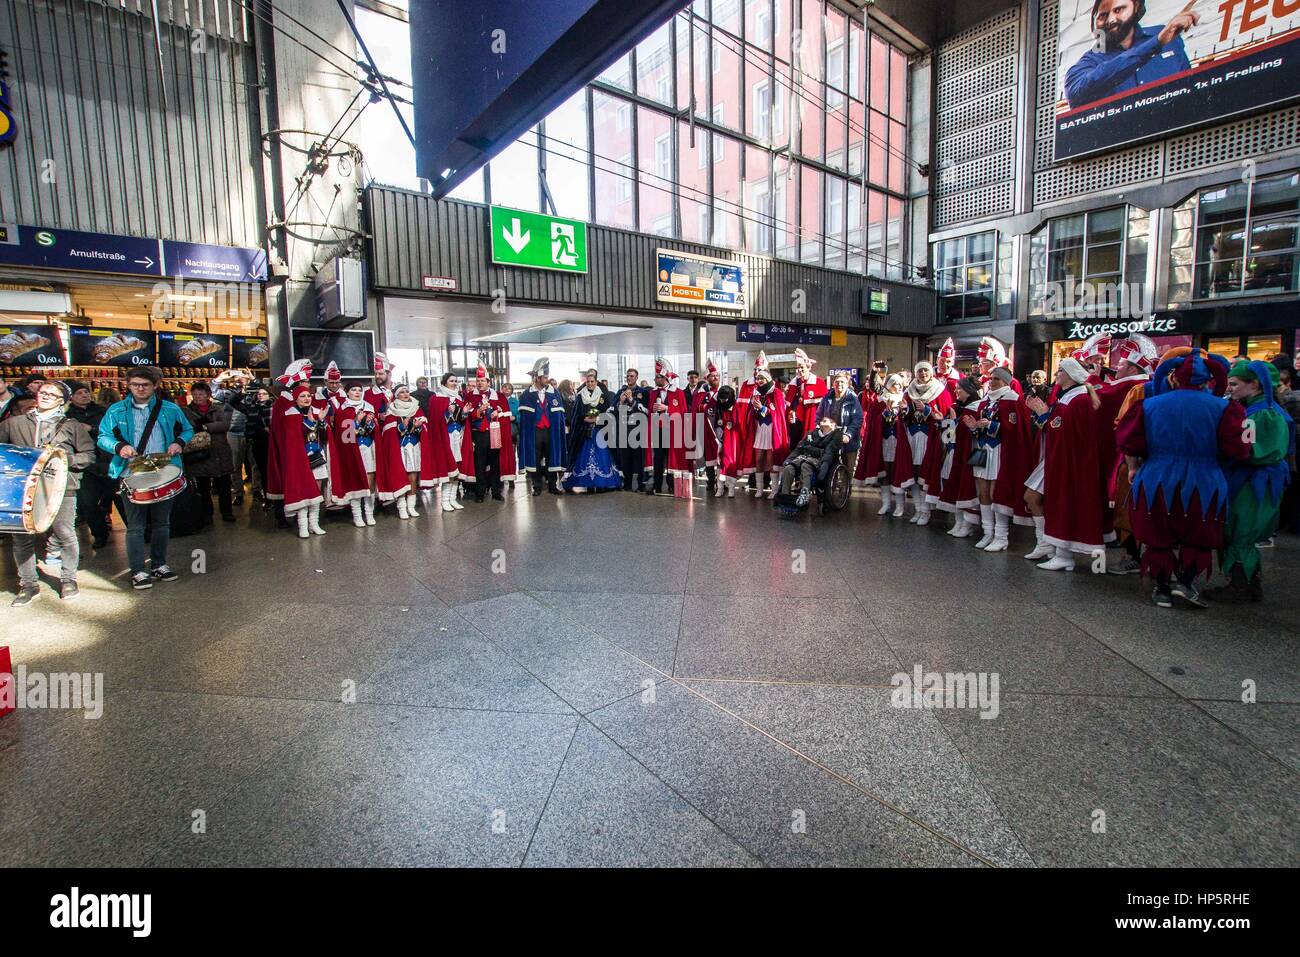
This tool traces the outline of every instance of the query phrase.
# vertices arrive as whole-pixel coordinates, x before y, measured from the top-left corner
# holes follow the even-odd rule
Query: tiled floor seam
[[[1233,727],[1211,712],[1200,706],[1199,699],[1188,697],[1156,675],[1138,665],[1090,630],[1083,624],[1073,621],[1051,606],[1044,605],[1050,612],[1080,631],[1138,671],[1169,690],[1176,700],[1184,702],[1209,719],[1244,741],[1253,749],[1287,772],[1289,776],[1294,776],[1298,773],[1289,765],[1243,732]]]
[[[544,818],[556,786],[567,762],[582,722],[580,718],[575,724],[565,751],[559,763],[545,799],[536,819],[525,850],[519,861],[517,867],[522,868],[526,865],[527,859],[539,829]]]

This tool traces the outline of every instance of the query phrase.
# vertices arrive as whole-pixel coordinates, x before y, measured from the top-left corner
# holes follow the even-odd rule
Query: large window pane
[[[824,75],[822,62],[824,49],[822,24],[823,0],[802,0],[801,34],[799,43],[800,63],[806,80],[822,80]]]
[[[776,157],[773,181],[773,208],[776,219],[777,251],[777,257],[792,260],[798,259],[798,227],[797,204],[798,189],[797,166],[785,157]]]
[[[730,38],[714,39],[714,53],[712,114],[714,121],[739,131],[741,122],[740,93],[741,74],[739,54],[736,49],[740,42]]]
[[[846,99],[841,96],[839,108],[826,111],[826,164],[842,171],[847,169],[847,121]]]
[[[540,211],[539,194],[540,186],[538,164],[538,135],[535,130],[527,132],[490,162],[490,178],[491,200],[492,204],[536,212]]]
[[[769,181],[770,165],[770,155],[767,151],[748,145],[745,149],[744,198],[745,215],[749,218],[743,225],[746,237],[746,247],[751,251],[769,255],[773,252],[773,214],[772,195]]]
[[[625,54],[612,64],[603,72],[599,75],[598,80],[628,91],[632,91],[631,72],[631,61],[630,54]]]
[[[670,106],[674,106],[673,87],[673,65],[670,42],[672,21],[664,24],[639,45],[636,52],[637,92],[644,97]]]
[[[862,273],[865,262],[865,237],[863,227],[865,210],[861,185],[850,181],[847,188],[846,211],[847,221],[846,244],[846,267],[848,271]]]
[[[906,190],[906,175],[907,169],[905,127],[900,123],[891,121],[889,125],[889,161],[890,165],[889,188],[900,193]]]
[[[587,143],[586,89],[572,97],[549,115],[545,121],[545,152],[542,158],[546,168],[546,181],[555,204],[558,215],[583,220],[590,218]]]
[[[677,68],[678,100],[683,107],[688,106],[693,94],[695,101],[695,114],[700,117],[708,117],[710,110],[709,84],[711,77],[710,63],[711,59],[707,32],[685,15],[674,18],[676,33],[677,51],[676,58]]]
[[[715,134],[715,142],[721,149],[715,148],[712,188],[714,199],[713,244],[731,248],[739,248],[741,243],[740,231],[741,187],[740,166],[743,146],[739,141]]]
[[[896,49],[890,48],[890,55],[891,62],[890,71],[890,115],[893,120],[903,122],[907,121],[906,104],[907,64],[906,59],[901,52]]]
[[[868,54],[869,62],[869,78],[868,97],[871,108],[885,113],[889,113],[889,67],[890,49],[887,43],[873,34],[870,39]]]
[[[844,13],[828,8],[823,20],[825,31],[826,64],[827,102],[830,107],[838,106],[844,100],[840,94],[848,91],[848,55]]]
[[[825,265],[829,268],[844,269],[845,261],[844,239],[845,229],[845,181],[835,175],[825,175],[825,231],[826,240]]]
[[[697,128],[695,132],[695,147],[691,148],[689,124],[679,121],[678,126],[681,239],[707,243],[710,231],[709,216],[709,159],[711,137],[707,131]]]
[[[751,64],[746,64],[746,80],[749,91],[746,132],[752,137],[765,143],[772,142],[772,102],[774,85],[771,76],[766,74]]]
[[[634,195],[634,148],[631,124],[621,118],[632,111],[631,104],[598,91],[593,91],[593,122],[595,162],[595,220],[602,224],[631,229],[636,227]]]
[[[800,184],[800,262],[820,265],[822,257],[822,205],[821,184],[822,174],[818,170],[802,165],[799,172]]]
[[[641,231],[658,235],[669,236],[674,235],[673,212],[673,161],[672,120],[668,115],[643,107],[638,107],[638,179]]]
[[[893,279],[903,279],[902,271],[904,224],[904,204],[902,200],[891,197],[888,201],[887,236],[886,242],[887,276]]]
[[[745,26],[745,37],[748,42],[765,51],[771,51],[773,38],[772,0],[744,0]]]
[[[712,21],[715,25],[737,36],[741,34],[741,13],[739,0],[712,0]]]
[[[889,154],[886,147],[888,134],[886,119],[883,114],[872,110],[870,114],[868,133],[868,178],[871,183],[882,187],[888,184],[888,160]]]

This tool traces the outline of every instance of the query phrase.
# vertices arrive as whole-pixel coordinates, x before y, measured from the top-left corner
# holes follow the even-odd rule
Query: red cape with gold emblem
[[[1044,438],[1044,484],[1045,542],[1075,551],[1090,553],[1103,547],[1102,510],[1104,495],[1098,467],[1095,414],[1088,389],[1080,385],[1060,396],[1048,410],[1042,429]]]

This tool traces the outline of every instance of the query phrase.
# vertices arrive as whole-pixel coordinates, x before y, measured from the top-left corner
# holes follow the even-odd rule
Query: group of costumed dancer
[[[935,508],[953,514],[949,536],[977,538],[976,547],[987,552],[1006,551],[1011,524],[1033,525],[1036,545],[1024,557],[1051,571],[1073,570],[1077,553],[1090,557],[1090,567],[1116,574],[1139,572],[1154,578],[1153,602],[1171,608],[1175,596],[1195,607],[1207,607],[1207,595],[1224,600],[1263,600],[1258,544],[1274,533],[1294,451],[1294,424],[1275,399],[1279,373],[1271,362],[1228,361],[1195,348],[1177,347],[1160,355],[1152,339],[1132,332],[1125,336],[1096,335],[1063,360],[1047,398],[1026,398],[1011,371],[1004,344],[984,336],[971,376],[956,371],[952,339],[940,350],[936,365],[917,363],[911,383],[890,375],[880,392],[868,389],[859,397],[866,413],[855,479],[881,490],[880,514],[903,518],[911,499],[913,524],[928,525]],[[1205,593],[1197,583],[1211,571],[1215,553],[1229,584]]]
[[[355,526],[374,525],[376,501],[392,505],[401,519],[418,517],[422,498],[446,512],[462,508],[461,495],[502,500],[502,486],[522,469],[535,495],[628,490],[690,498],[696,473],[703,470],[709,495],[733,497],[744,479],[756,496],[775,496],[774,480],[799,436],[812,434],[829,411],[853,430],[844,440],[857,484],[880,487],[880,514],[928,525],[936,509],[952,515],[951,537],[977,537],[976,547],[989,553],[1008,550],[1012,524],[1033,526],[1036,544],[1025,556],[1047,571],[1073,570],[1078,553],[1118,575],[1137,571],[1155,578],[1154,602],[1167,608],[1175,597],[1202,608],[1208,603],[1197,582],[1211,570],[1215,552],[1230,583],[1214,592],[1223,599],[1262,599],[1257,543],[1273,534],[1294,451],[1294,424],[1275,399],[1278,371],[1270,362],[1228,362],[1196,348],[1178,347],[1161,356],[1150,338],[1134,332],[1125,336],[1096,335],[1063,360],[1047,398],[1025,397],[1001,341],[985,336],[970,374],[958,372],[951,338],[933,364],[918,362],[909,381],[896,373],[854,399],[842,375],[829,382],[813,373],[814,359],[796,349],[796,377],[784,389],[775,382],[760,351],[751,376],[733,390],[710,362],[704,380],[684,391],[667,359],[656,359],[654,387],[641,387],[635,368],[617,392],[601,387],[594,369],[567,403],[550,380],[548,359],[538,360],[515,414],[481,367],[462,390],[449,375],[422,406],[406,384],[395,384],[387,357],[377,354],[373,381],[344,383],[332,362],[321,387],[312,387],[310,363],[298,359],[276,380],[283,388],[273,407],[266,488],[305,538],[322,534],[320,507],[350,508]]]

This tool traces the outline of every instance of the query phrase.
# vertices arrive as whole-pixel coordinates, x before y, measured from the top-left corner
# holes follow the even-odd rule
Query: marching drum
[[[122,478],[122,490],[128,500],[136,504],[147,505],[173,498],[184,490],[187,484],[181,468],[173,464],[170,456],[161,453],[137,456],[127,463],[127,471]]]
[[[67,486],[68,470],[67,459],[63,450],[58,448],[36,449],[0,443],[0,531],[19,534],[40,534],[49,529],[62,503]]]

